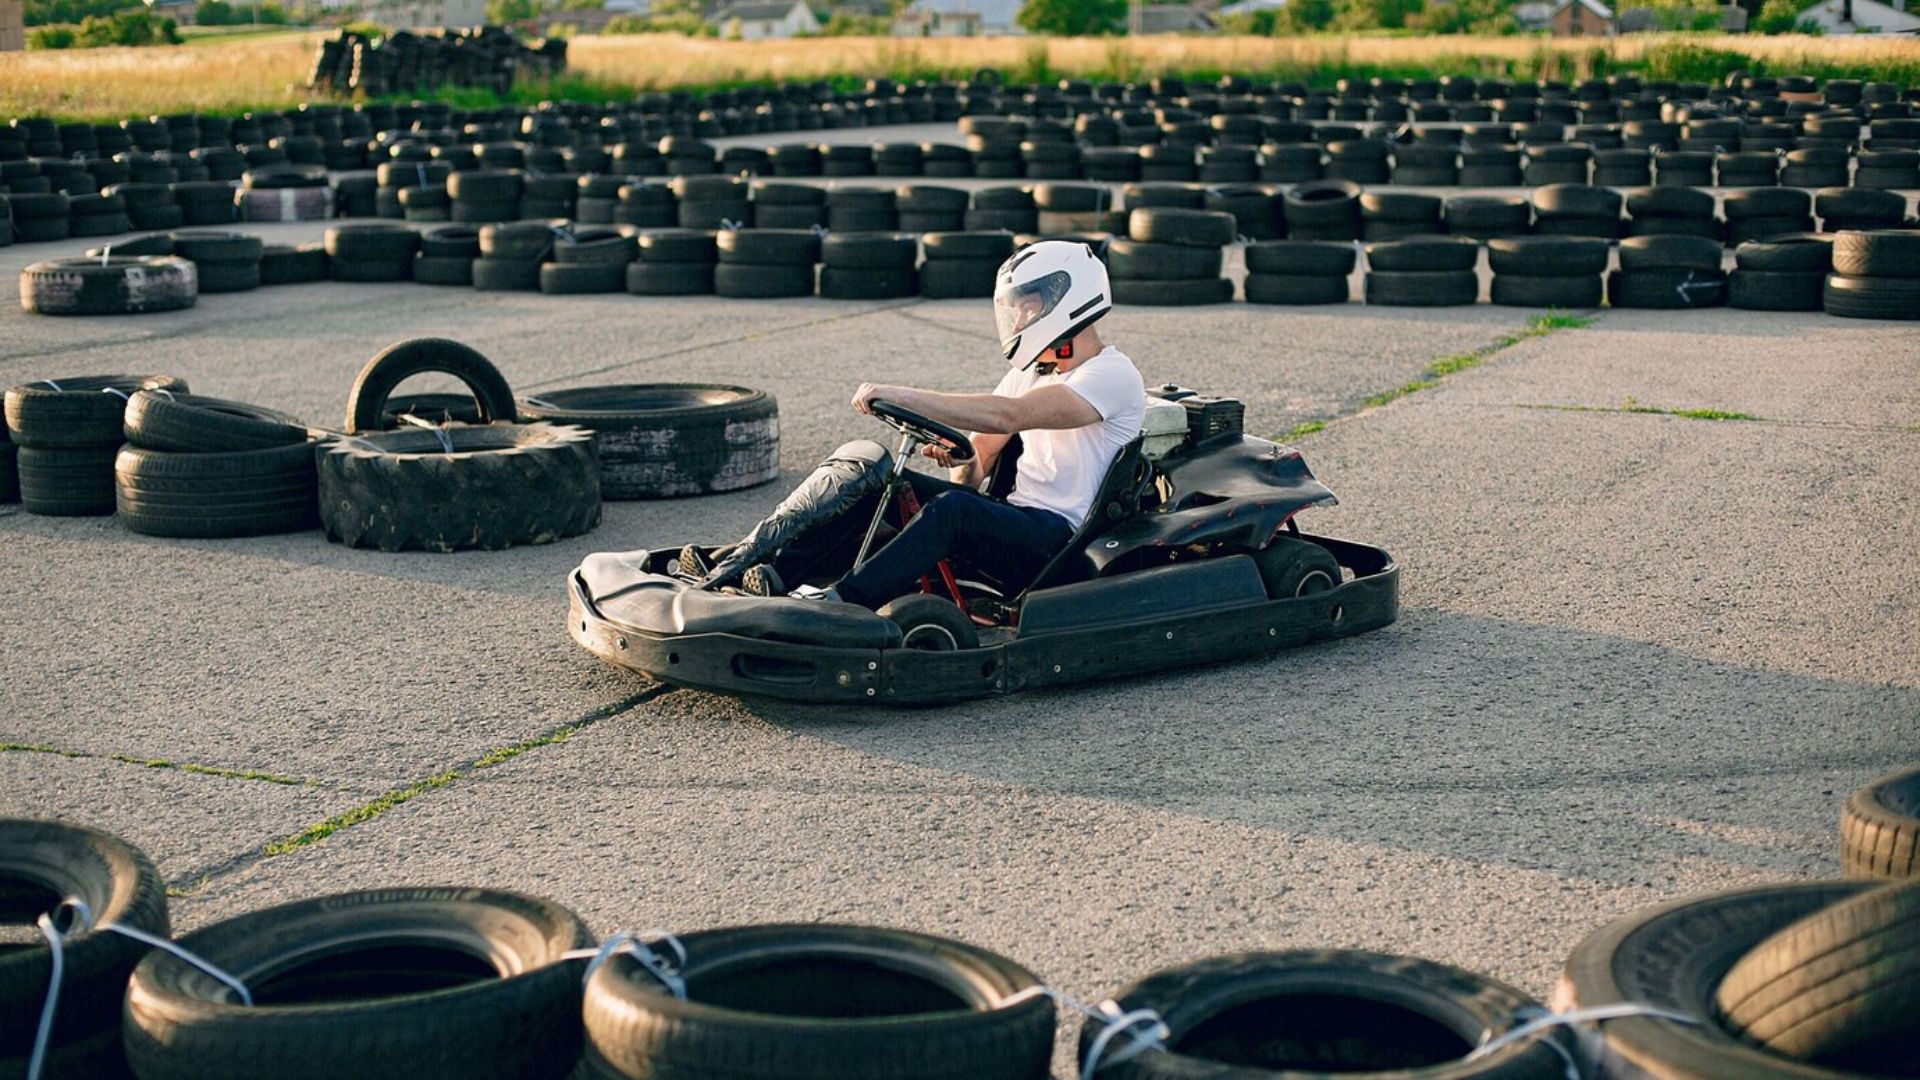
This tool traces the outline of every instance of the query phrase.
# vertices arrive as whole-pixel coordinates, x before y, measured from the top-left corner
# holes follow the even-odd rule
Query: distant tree
[[[1031,32],[1064,36],[1092,36],[1119,32],[1124,27],[1127,10],[1127,0],[1025,0],[1016,16],[1017,24]]]
[[[1331,25],[1335,14],[1333,0],[1289,0],[1288,4],[1275,12],[1275,34],[1281,36],[1325,30]]]
[[[1429,7],[1422,16],[1422,28],[1430,34],[1490,34],[1513,33],[1517,28],[1510,6],[1503,0],[1455,0],[1450,4]]]
[[[78,24],[89,16],[108,16],[129,6],[130,0],[26,0],[24,7],[24,24],[28,26],[63,24]]]
[[[538,17],[542,10],[542,5],[536,0],[487,0],[485,10],[487,23],[501,25],[530,21]]]
[[[225,26],[248,20],[238,17],[234,7],[223,0],[201,0],[195,7],[194,22],[199,25],[212,26]]]
[[[67,26],[39,26],[27,33],[26,45],[28,49],[41,50],[55,50],[72,48],[76,42],[75,30]]]
[[[835,11],[825,17],[817,33],[822,36],[886,36],[890,29],[890,20],[883,16],[871,16],[855,14],[844,11]]]

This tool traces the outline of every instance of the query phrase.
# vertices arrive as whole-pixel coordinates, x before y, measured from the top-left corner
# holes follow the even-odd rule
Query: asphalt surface
[[[490,294],[423,287],[320,284],[204,298],[188,312],[121,319],[49,319],[0,310],[0,382],[134,370],[186,376],[195,390],[338,424],[353,375],[380,347],[410,336],[455,336],[494,358],[520,393],[611,381],[722,381],[773,390],[782,405],[782,482],[731,496],[609,505],[596,533],[549,546],[449,556],[348,551],[314,534],[236,541],[166,541],[133,536],[108,519],[51,520],[0,506],[0,815],[53,815],[117,831],[152,854],[172,886],[179,930],[296,897],[401,883],[480,884],[528,890],[572,905],[596,931],[806,919],[874,922],[955,936],[1007,953],[1073,994],[1094,1000],[1165,964],[1239,949],[1336,945],[1401,951],[1461,964],[1543,995],[1574,942],[1615,915],[1691,892],[1837,873],[1836,815],[1848,790],[1920,754],[1920,331],[1911,325],[1734,311],[1594,313],[1590,325],[1526,338],[1386,406],[1364,404],[1443,358],[1490,348],[1536,314],[1486,305],[1448,309],[1218,307],[1118,310],[1103,328],[1148,377],[1243,397],[1256,434],[1332,421],[1299,444],[1342,505],[1307,513],[1306,527],[1384,545],[1404,565],[1402,621],[1365,637],[1258,661],[915,712],[806,708],[664,689],[598,663],[565,636],[563,578],[585,553],[733,538],[836,444],[885,432],[845,405],[860,380],[983,389],[1000,375],[985,302],[726,301]],[[0,276],[90,242],[0,249]],[[259,226],[273,240],[317,239],[322,225]],[[1699,408],[1752,417],[1710,421],[1669,414]]]

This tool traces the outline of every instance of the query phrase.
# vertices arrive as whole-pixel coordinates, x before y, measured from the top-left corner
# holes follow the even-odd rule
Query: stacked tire
[[[1365,192],[1358,198],[1362,222],[1362,238],[1368,242],[1389,241],[1412,236],[1432,236],[1444,232],[1442,220],[1444,201],[1438,196],[1396,192]]]
[[[625,291],[628,268],[638,257],[638,246],[634,236],[613,227],[600,226],[575,229],[555,240],[552,260],[540,267],[539,288],[542,293],[552,295],[610,294]]]
[[[471,265],[472,287],[485,291],[539,291],[542,265],[553,253],[559,229],[546,223],[516,222],[481,226],[478,236],[479,257]]]
[[[964,231],[969,198],[968,192],[953,188],[924,185],[906,185],[895,191],[899,230],[919,235]]]
[[[161,537],[228,538],[306,531],[318,525],[314,450],[303,422],[283,413],[239,403],[165,391],[143,391],[133,394],[126,408],[124,430],[127,445],[119,451],[114,464],[117,515],[129,531]]]
[[[984,188],[975,191],[963,219],[964,231],[980,231],[1003,230],[1012,233],[1032,233],[1038,229],[1038,212],[1032,191],[1028,188],[1007,186]]]
[[[1608,188],[1561,184],[1542,187],[1533,192],[1534,233],[1544,236],[1594,237],[1610,241],[1620,235],[1621,194]]]
[[[771,481],[780,473],[778,402],[768,393],[737,386],[653,384],[594,387],[552,391],[520,401],[519,411],[522,421],[575,426],[594,432],[602,498],[612,500],[664,498],[738,490]]]
[[[428,231],[421,236],[419,250],[414,259],[411,278],[419,284],[450,286],[471,286],[473,282],[473,264],[480,256],[479,231],[470,226],[450,225]]]
[[[820,245],[822,267],[819,276],[819,295],[828,299],[871,300],[906,298],[919,294],[919,285],[915,267],[919,245],[913,236],[890,233],[846,233],[834,232],[823,238]]]
[[[812,295],[815,287],[815,264],[819,261],[820,239],[814,232],[793,230],[723,230],[715,236],[719,263],[714,269],[714,292],[723,297],[750,299],[792,298]]]
[[[1822,231],[1831,232],[1901,228],[1906,220],[1906,199],[1896,192],[1839,187],[1819,191],[1815,195],[1815,212],[1820,220]]]
[[[1812,197],[1807,191],[1793,188],[1762,187],[1747,190],[1729,191],[1722,200],[1727,223],[1727,243],[1736,246],[1746,241],[1813,231]]]
[[[1727,302],[1727,278],[1722,268],[1723,250],[1717,240],[1694,236],[1659,235],[1632,237],[1619,244],[1619,268],[1611,273],[1606,286],[1611,307],[1671,310],[1724,306]]]
[[[752,185],[753,216],[758,228],[808,229],[827,226],[826,189],[809,185],[761,181]]]
[[[1818,311],[1823,309],[1825,282],[1832,269],[1833,233],[1794,233],[1741,243],[1734,251],[1735,267],[1728,278],[1728,302],[1732,307],[1750,310],[1792,311]]]
[[[1479,276],[1477,272],[1480,244],[1468,238],[1429,236],[1366,244],[1368,268],[1364,283],[1366,302],[1370,305],[1428,307],[1470,305],[1479,299]]]
[[[330,260],[324,243],[309,243],[298,245],[264,245],[261,262],[261,282],[263,286],[272,286],[310,283],[328,280],[331,274]]]
[[[169,234],[175,255],[194,263],[198,294],[202,295],[248,291],[258,288],[261,283],[261,263],[264,253],[264,243],[257,237],[227,232],[182,231]]]
[[[168,256],[110,256],[47,260],[27,265],[20,274],[20,295],[23,309],[29,313],[62,316],[79,316],[148,313],[178,310],[193,306],[199,293],[196,265],[184,259]]]
[[[1566,236],[1537,236],[1493,239],[1487,243],[1489,264],[1493,273],[1489,300],[1497,305],[1536,308],[1581,309],[1599,307],[1603,295],[1602,274],[1606,271],[1610,253],[1608,242],[1596,237]]]
[[[1003,232],[934,232],[921,237],[924,259],[919,269],[921,296],[930,299],[989,299],[994,293],[998,268],[1014,251],[1013,236]]]
[[[199,180],[177,182],[169,185],[173,200],[180,210],[183,224],[191,227],[230,224],[236,217],[235,188],[230,182]]]
[[[421,238],[411,227],[387,224],[357,224],[331,227],[323,235],[331,278],[336,281],[371,283],[410,281]]]
[[[1721,240],[1725,230],[1715,216],[1715,199],[1709,192],[1688,186],[1655,186],[1633,190],[1627,194],[1625,202],[1629,217],[1627,235],[1634,236],[1677,235]]]
[[[1847,318],[1920,320],[1920,230],[1840,231],[1833,244],[1833,271],[1826,280],[1823,303],[1827,313]]]
[[[1143,207],[1130,211],[1127,238],[1113,240],[1106,249],[1114,303],[1165,306],[1203,305],[1232,301],[1233,282],[1222,277],[1224,247],[1234,242],[1236,231],[1235,219],[1227,213],[1190,209]]]
[[[644,233],[637,238],[637,259],[626,268],[625,285],[630,294],[646,296],[711,295],[715,290],[715,265],[718,255],[714,233],[696,230],[662,230]]]
[[[1356,250],[1352,244],[1293,240],[1249,244],[1243,249],[1247,274],[1244,280],[1245,299],[1251,303],[1283,305],[1311,305],[1345,303],[1350,297],[1349,278],[1356,264]]]
[[[1850,879],[1920,880],[1920,766],[1884,775],[1851,794],[1843,809],[1841,823],[1842,871]]]
[[[452,172],[447,176],[446,189],[449,199],[449,217],[452,222],[478,224],[514,221],[520,217],[520,203],[523,187],[522,176],[515,170],[461,170]]]
[[[1289,237],[1297,240],[1320,241],[1352,241],[1360,238],[1362,230],[1361,189],[1357,183],[1339,178],[1301,183],[1286,191],[1283,197],[1283,213]]]
[[[69,235],[74,238],[113,236],[132,231],[133,227],[124,198],[116,194],[84,194],[72,196],[69,201],[70,212]]]
[[[111,515],[115,504],[115,460],[123,441],[124,415],[129,397],[143,390],[163,389],[175,393],[187,393],[185,382],[171,377],[114,375],[51,380],[15,387],[5,394],[5,422],[17,452],[21,501],[27,512],[49,516]]]

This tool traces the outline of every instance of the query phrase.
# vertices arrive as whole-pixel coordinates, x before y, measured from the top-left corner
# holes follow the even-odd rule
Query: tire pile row
[[[190,394],[184,380],[162,376],[108,376],[46,380],[7,391],[0,440],[0,501],[20,501],[29,513],[51,516],[115,515],[132,532],[161,537],[229,538],[324,529],[330,538],[351,546],[387,550],[491,550],[585,534],[599,523],[602,499],[643,499],[735,490],[773,480],[779,468],[777,403],[764,392],[726,386],[666,385],[587,387],[516,400],[500,371],[469,347],[438,339],[415,339],[384,350],[363,369],[352,390],[344,432],[320,431],[273,409]],[[464,382],[472,395],[393,395],[402,380],[424,373],[448,374]]]
[[[402,30],[377,39],[346,30],[319,45],[307,84],[312,89],[347,94],[357,92],[370,96],[419,92],[445,86],[474,87],[505,93],[520,79],[549,79],[566,69],[567,40],[555,38],[527,44],[503,27],[489,26],[472,29],[450,29],[434,35]]]
[[[1059,1020],[1051,991],[1022,964],[960,942],[896,930],[816,924],[746,926],[645,939],[619,934],[600,950],[580,918],[552,900],[485,888],[396,888],[297,901],[216,922],[178,939],[185,951],[227,973],[245,973],[248,998],[183,959],[102,928],[116,924],[168,936],[166,889],[145,854],[105,832],[48,822],[0,819],[0,893],[17,899],[9,918],[61,915],[63,964],[45,1079],[131,1074],[138,1080],[276,1080],[297,1076],[351,1076],[373,1080],[599,1077],[735,1080],[815,1078],[1040,1080],[1047,1077]],[[1864,879],[1748,889],[1700,896],[1630,915],[1577,945],[1552,1001],[1558,1012],[1632,1005],[1660,1013],[1518,1032],[1546,1009],[1521,991],[1464,969],[1399,955],[1305,949],[1219,956],[1169,967],[1119,991],[1079,1029],[1084,1073],[1121,1080],[1344,1074],[1559,1080],[1564,1077],[1912,1077],[1920,1054],[1920,878],[1914,878],[1920,769],[1883,778],[1849,799],[1842,823],[1847,868]],[[17,1019],[38,1015],[50,999],[51,949],[39,943],[0,955],[0,1006]],[[0,1031],[0,1068],[21,1074],[36,1025],[17,1022]],[[69,897],[88,906],[91,922],[58,907]]]

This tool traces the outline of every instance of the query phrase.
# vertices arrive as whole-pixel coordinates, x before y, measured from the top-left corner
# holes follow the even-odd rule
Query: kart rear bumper
[[[1258,601],[1152,618],[1139,618],[1023,633],[1003,642],[969,650],[941,653],[892,648],[848,648],[751,637],[734,633],[674,633],[662,626],[632,626],[609,619],[594,605],[579,571],[569,575],[569,632],[578,643],[603,660],[671,684],[727,693],[813,703],[925,705],[992,696],[1032,688],[1108,679],[1265,654],[1378,629],[1397,619],[1399,568],[1383,549],[1331,538],[1305,537],[1327,548],[1354,576],[1333,590],[1298,598]]]

